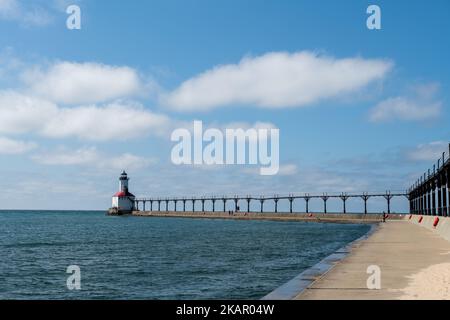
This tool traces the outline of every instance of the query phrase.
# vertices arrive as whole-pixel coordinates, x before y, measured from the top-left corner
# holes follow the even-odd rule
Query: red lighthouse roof
[[[129,192],[120,191],[118,192],[113,196],[116,197],[135,197],[134,195]]]

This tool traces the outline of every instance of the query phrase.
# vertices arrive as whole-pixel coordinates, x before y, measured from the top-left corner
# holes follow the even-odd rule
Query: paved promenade
[[[450,299],[450,242],[441,237],[434,232],[410,222],[398,220],[381,224],[378,230],[367,239],[355,244],[350,254],[296,297],[296,299],[443,299]],[[381,270],[381,290],[368,290],[366,283],[369,276],[366,272],[369,265],[378,265]]]

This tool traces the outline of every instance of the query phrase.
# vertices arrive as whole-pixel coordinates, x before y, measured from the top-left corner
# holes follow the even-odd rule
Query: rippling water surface
[[[58,212],[36,211],[31,212],[3,211],[0,215],[0,299],[258,299],[349,242],[365,234],[370,228],[365,225],[353,225],[288,222],[211,220],[164,218],[109,217],[103,212]],[[81,270],[81,291],[69,291],[66,286],[67,275],[66,268],[70,265],[78,265]]]

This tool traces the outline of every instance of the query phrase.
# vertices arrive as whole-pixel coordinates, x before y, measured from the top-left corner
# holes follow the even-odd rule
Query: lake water
[[[110,217],[101,212],[0,211],[0,299],[259,299],[339,248],[365,234],[371,228],[366,225],[332,224],[293,222],[214,220],[166,218]],[[78,265],[81,271],[81,290],[68,290],[66,284],[69,275],[66,271],[69,265]]]

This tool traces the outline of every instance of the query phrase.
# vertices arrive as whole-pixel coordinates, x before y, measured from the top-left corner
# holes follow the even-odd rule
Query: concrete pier
[[[231,214],[227,212],[210,212],[188,211],[184,212],[176,211],[135,211],[131,214],[135,216],[148,217],[197,218],[206,219],[223,219],[246,220],[260,220],[283,221],[315,222],[334,223],[363,223],[367,224],[372,223],[379,223],[382,219],[382,214],[363,214],[321,213],[285,213],[267,212],[259,213],[253,212],[249,213],[245,212],[235,212]],[[391,215],[389,219],[403,219],[405,215],[400,214],[398,215]]]
[[[354,244],[346,257],[339,261],[335,261],[332,268],[316,279],[299,294],[294,298],[319,300],[336,299],[344,300],[371,299],[381,300],[388,299],[450,299],[450,242],[444,238],[450,236],[450,219],[441,217],[437,227],[433,227],[436,217],[423,217],[420,223],[420,216],[409,216],[402,220],[393,220],[380,224],[378,229],[368,238]],[[367,284],[368,275],[367,268],[371,265],[379,266],[381,273],[381,289],[368,289]]]

